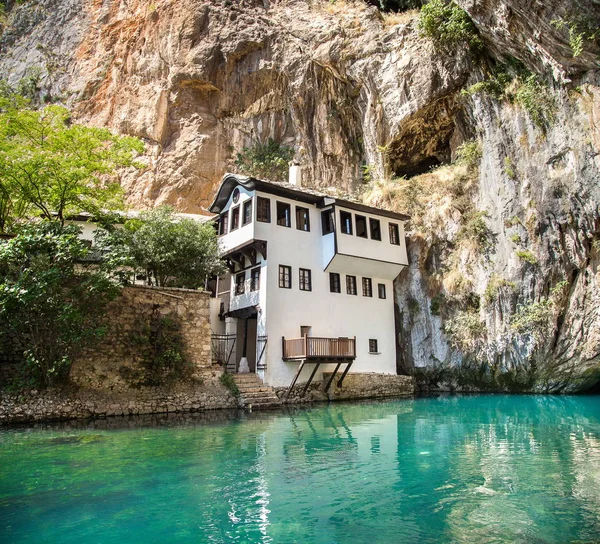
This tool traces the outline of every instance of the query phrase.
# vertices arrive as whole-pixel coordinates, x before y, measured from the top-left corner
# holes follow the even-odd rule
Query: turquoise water
[[[149,427],[146,420],[98,422],[79,427],[65,426],[0,431],[0,542],[5,543],[250,543],[344,543],[511,542],[534,543],[598,542],[600,538],[600,397],[473,396],[330,405],[269,414],[251,414],[224,421],[204,421],[208,417],[168,419]],[[123,426],[108,429],[108,423]]]

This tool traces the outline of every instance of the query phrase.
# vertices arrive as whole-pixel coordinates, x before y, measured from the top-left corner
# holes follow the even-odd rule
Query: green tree
[[[0,338],[5,357],[9,354],[20,362],[26,385],[44,387],[58,383],[67,377],[73,360],[85,344],[103,332],[102,318],[108,303],[118,292],[117,285],[106,271],[99,270],[89,262],[90,250],[79,238],[80,230],[72,225],[64,226],[57,222],[44,221],[23,227],[18,235],[11,239],[0,242]]]
[[[474,50],[480,49],[483,45],[476,28],[469,15],[454,2],[446,3],[442,0],[429,0],[421,9],[418,27],[421,35],[432,39],[436,47],[443,48],[455,47],[460,44],[466,44]]]
[[[170,207],[164,206],[142,213],[138,219],[127,221],[123,227],[115,229],[110,234],[100,234],[97,242],[105,251],[105,260],[111,269],[117,266],[128,267],[137,272],[144,271],[149,285],[194,288],[203,287],[207,278],[221,273],[224,269],[224,264],[220,257],[216,232],[211,222],[204,223],[191,219],[178,217]]]
[[[27,108],[27,100],[8,91],[4,84],[0,99],[0,232],[4,232],[22,219],[36,215],[48,220],[56,219],[62,224],[68,215],[84,211],[97,215],[108,209],[119,209],[122,205],[121,190],[117,173],[119,168],[135,166],[135,154],[143,152],[143,144],[138,138],[118,136],[105,129],[88,127],[72,124],[69,111],[63,107],[52,105],[38,111]]]
[[[294,153],[292,148],[280,144],[269,138],[265,143],[261,142],[257,142],[250,147],[243,149],[241,153],[238,153],[235,163],[240,172],[244,174],[274,181],[286,181],[288,176],[289,162],[293,157]]]

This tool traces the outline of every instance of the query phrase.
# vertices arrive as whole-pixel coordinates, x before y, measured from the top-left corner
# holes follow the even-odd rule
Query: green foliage
[[[522,260],[532,265],[536,265],[538,263],[538,259],[537,258],[531,251],[527,250],[518,250],[517,252],[516,250],[516,255]]]
[[[542,298],[540,301],[519,307],[511,321],[511,329],[520,334],[533,334],[543,332],[548,325],[553,314],[553,308],[552,301],[548,298]]]
[[[504,165],[504,170],[506,174],[511,180],[515,180],[517,177],[512,161],[510,157],[506,156],[503,161]]]
[[[143,143],[135,138],[117,136],[105,129],[93,128],[72,124],[68,110],[58,106],[50,106],[38,111],[26,109],[26,100],[17,95],[4,95],[0,100],[0,232],[7,231],[24,219],[36,215],[48,220],[58,219],[62,223],[68,215],[83,211],[98,215],[107,209],[116,209],[122,205],[120,184],[115,174],[115,169],[134,165],[134,155],[143,151]]]
[[[190,378],[192,367],[185,356],[183,336],[181,330],[181,321],[177,316],[171,315],[164,316],[160,314],[159,309],[155,308],[144,318],[138,322],[138,329],[131,339],[140,358],[143,371],[142,384],[153,386],[164,385],[183,378]]]
[[[516,244],[520,244],[522,241],[522,240],[520,235],[515,233],[516,234],[511,235],[510,238],[511,241]]]
[[[430,310],[433,315],[440,315],[446,304],[446,295],[443,293],[438,293],[431,299],[430,306]]]
[[[493,247],[494,243],[494,235],[487,224],[486,219],[489,213],[480,211],[475,211],[468,214],[465,221],[456,235],[456,241],[460,243],[462,241],[472,241],[478,249],[484,251]]]
[[[464,352],[471,352],[475,351],[478,345],[485,341],[487,330],[485,323],[480,318],[479,313],[473,309],[458,310],[453,318],[449,320],[445,323],[444,330],[453,346]]]
[[[501,100],[504,96],[507,87],[512,80],[512,78],[502,67],[498,70],[492,72],[488,79],[476,83],[461,91],[461,94],[466,95],[471,95],[479,93],[485,94],[497,100]]]
[[[570,17],[557,19],[550,22],[558,29],[568,29],[569,35],[569,43],[573,53],[573,58],[577,57],[583,53],[584,45],[585,42],[593,42],[597,43],[600,39],[600,29],[597,23],[589,17],[581,16],[568,16]]]
[[[79,238],[79,229],[72,226],[64,227],[55,222],[41,222],[22,228],[16,237],[0,242],[0,335],[4,346],[12,346],[11,352],[3,355],[14,357],[20,362],[24,385],[42,387],[59,383],[67,377],[73,358],[85,344],[104,332],[102,317],[108,302],[118,293],[118,289],[107,272],[92,269],[84,264],[90,250]]]
[[[447,4],[442,0],[431,0],[422,6],[419,19],[418,27],[421,35],[431,39],[437,48],[449,48],[464,44],[468,45],[473,50],[480,50],[483,45],[476,28],[466,12],[453,2]]]
[[[287,146],[282,145],[269,138],[266,143],[257,142],[250,147],[244,148],[241,153],[237,154],[235,163],[240,172],[247,175],[274,181],[286,181],[288,176],[289,167],[289,163],[293,157],[294,153],[293,149]]]
[[[478,168],[483,154],[479,140],[473,139],[465,142],[458,147],[456,151],[457,155],[456,163],[466,165],[468,168],[473,169]]]
[[[231,374],[224,372],[220,377],[220,381],[223,385],[229,389],[232,394],[236,397],[240,397],[240,391]]]
[[[501,292],[506,291],[513,292],[516,288],[516,284],[503,278],[493,275],[489,280],[483,295],[483,298],[485,306],[489,306],[495,302]]]
[[[545,129],[554,122],[556,107],[556,103],[547,86],[543,85],[535,75],[531,75],[520,81],[514,94],[514,102],[521,106],[529,115],[532,121],[540,128]]]
[[[98,246],[104,250],[105,261],[111,268],[128,267],[137,272],[145,273],[148,285],[183,287],[194,289],[203,287],[207,278],[224,272],[224,264],[219,255],[217,235],[211,222],[201,223],[195,220],[177,217],[171,207],[164,206],[141,214],[138,219],[127,221],[123,228],[100,232],[97,239]]]

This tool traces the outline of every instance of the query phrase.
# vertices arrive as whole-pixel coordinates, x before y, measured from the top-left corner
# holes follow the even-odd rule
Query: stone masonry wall
[[[125,287],[121,295],[109,306],[108,315],[107,333],[97,344],[89,348],[74,362],[71,372],[71,381],[76,385],[97,390],[129,390],[132,384],[132,378],[139,369],[141,361],[140,349],[135,340],[141,328],[151,314],[157,312],[160,316],[176,318],[180,323],[185,357],[193,367],[193,378],[203,378],[211,371],[211,335],[209,301],[209,293],[200,291],[170,288],[142,287]]]

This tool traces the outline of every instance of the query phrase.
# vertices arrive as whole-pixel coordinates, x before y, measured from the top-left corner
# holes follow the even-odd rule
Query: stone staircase
[[[263,383],[259,377],[255,374],[233,374],[233,378],[240,392],[240,398],[244,406],[253,410],[258,410],[275,408],[280,406],[281,402],[275,393],[273,388]]]

